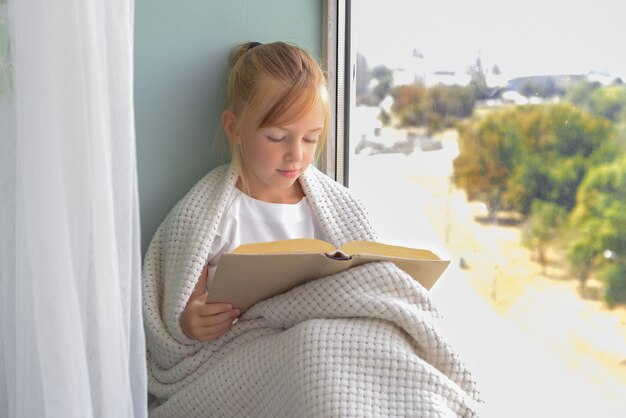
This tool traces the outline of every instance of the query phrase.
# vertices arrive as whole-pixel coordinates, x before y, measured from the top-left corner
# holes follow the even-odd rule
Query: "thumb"
[[[192,297],[192,301],[195,302],[206,303],[206,300],[208,296],[208,292],[206,291],[201,293],[200,292]]]

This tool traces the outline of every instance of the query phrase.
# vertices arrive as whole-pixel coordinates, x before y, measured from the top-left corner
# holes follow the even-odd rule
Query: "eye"
[[[304,141],[308,143],[312,143],[312,144],[317,142],[318,138],[316,137],[314,138],[303,138]]]
[[[272,142],[280,142],[286,139],[286,137],[282,137],[278,138],[270,136],[266,136],[268,137],[266,138]]]

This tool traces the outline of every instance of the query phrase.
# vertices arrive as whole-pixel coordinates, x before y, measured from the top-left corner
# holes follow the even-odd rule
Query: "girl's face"
[[[318,101],[310,111],[297,120],[284,125],[257,128],[264,109],[250,116],[244,120],[239,121],[233,111],[225,110],[223,117],[223,121],[226,132],[230,139],[242,147],[244,158],[242,162],[242,169],[246,175],[251,196],[259,200],[275,203],[296,203],[302,198],[303,194],[297,179],[308,167],[314,159],[318,138],[323,129],[325,120],[325,113],[322,104]]]

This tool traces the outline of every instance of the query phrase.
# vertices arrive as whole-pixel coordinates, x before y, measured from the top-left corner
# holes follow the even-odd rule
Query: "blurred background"
[[[460,346],[474,364],[491,400],[491,416],[621,416],[626,405],[626,82],[626,57],[621,53],[626,32],[618,5],[607,0],[590,2],[536,1],[413,2],[365,0],[351,3],[349,36],[353,69],[349,114],[348,183],[370,210],[383,242],[431,248],[454,263],[434,290]]]

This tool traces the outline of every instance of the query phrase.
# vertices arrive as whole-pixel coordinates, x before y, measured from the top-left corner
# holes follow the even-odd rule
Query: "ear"
[[[237,116],[236,116],[235,112],[229,109],[225,109],[222,114],[222,124],[225,132],[230,141],[239,144],[241,143],[241,139],[239,133]]]

